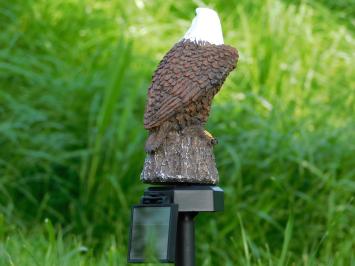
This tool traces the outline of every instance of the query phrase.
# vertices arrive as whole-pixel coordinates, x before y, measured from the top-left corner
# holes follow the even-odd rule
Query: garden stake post
[[[150,132],[145,145],[146,157],[140,179],[145,183],[158,185],[146,189],[139,205],[133,206],[132,211],[128,257],[128,262],[144,262],[157,260],[164,263],[175,262],[177,266],[195,266],[195,250],[194,219],[199,212],[209,212],[222,211],[224,204],[224,191],[216,185],[219,179],[212,147],[218,142],[204,127],[209,115],[212,99],[220,89],[228,75],[236,66],[238,59],[238,53],[236,49],[224,44],[220,21],[218,15],[214,10],[207,8],[197,8],[192,24],[182,40],[175,44],[171,50],[164,56],[153,76],[152,83],[148,90],[148,96],[144,118],[144,127]]]
[[[176,253],[176,266],[195,266],[195,236],[194,221],[194,217],[198,214],[193,212],[181,212],[178,217],[178,221]]]

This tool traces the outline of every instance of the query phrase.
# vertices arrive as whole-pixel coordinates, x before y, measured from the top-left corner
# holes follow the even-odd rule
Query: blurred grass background
[[[353,0],[304,0],[293,1],[269,0],[209,1],[137,0],[133,1],[55,0],[1,0],[0,5],[0,265],[125,265],[130,206],[138,202],[145,186],[140,183],[139,177],[145,155],[143,149],[146,134],[142,123],[146,93],[152,73],[162,57],[183,35],[189,26],[196,7],[208,5],[220,13],[226,43],[238,48],[240,55],[238,69],[231,74],[214,103],[208,128],[220,141],[215,150],[222,186],[225,190],[226,210],[222,215],[200,215],[197,220],[197,253],[199,265],[355,265],[355,209],[354,205],[355,183],[354,117],[355,113],[354,44],[354,24],[355,4]]]

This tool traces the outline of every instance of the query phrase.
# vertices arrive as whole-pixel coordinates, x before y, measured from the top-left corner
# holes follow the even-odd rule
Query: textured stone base
[[[207,140],[197,135],[189,129],[186,129],[182,132],[171,131],[168,136],[160,147],[152,154],[147,154],[145,161],[143,170],[141,174],[141,180],[145,183],[162,183],[167,184],[180,183],[203,184],[217,184],[219,179],[213,152],[213,147]]]

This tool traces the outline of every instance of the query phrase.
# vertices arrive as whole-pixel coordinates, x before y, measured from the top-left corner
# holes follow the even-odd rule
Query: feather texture
[[[186,40],[182,40],[173,47],[163,58],[153,76],[152,83],[148,91],[148,97],[144,119],[144,125],[146,129],[152,129],[158,127],[164,122],[170,120],[177,123],[176,128],[181,129],[192,124],[204,124],[207,120],[211,103],[213,97],[219,90],[229,73],[235,68],[238,58],[238,54],[236,49],[227,45],[215,45],[204,42],[197,43]]]

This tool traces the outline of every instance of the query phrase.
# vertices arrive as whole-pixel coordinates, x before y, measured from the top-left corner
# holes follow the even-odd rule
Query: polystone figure
[[[216,168],[213,147],[218,142],[211,134],[204,129],[209,115],[213,98],[219,91],[228,75],[236,66],[238,59],[238,53],[236,49],[224,43],[219,16],[215,11],[208,8],[197,8],[195,17],[191,26],[183,38],[171,48],[161,61],[153,76],[151,85],[148,90],[147,102],[144,117],[144,127],[150,132],[145,144],[147,155],[141,177],[143,182],[150,183],[181,184],[185,183],[196,184],[218,184],[218,172]]]

